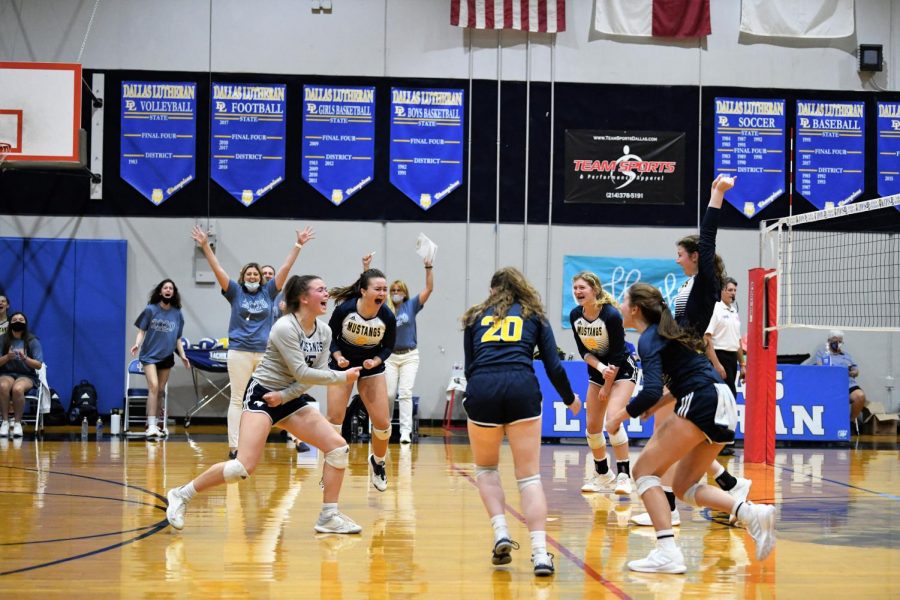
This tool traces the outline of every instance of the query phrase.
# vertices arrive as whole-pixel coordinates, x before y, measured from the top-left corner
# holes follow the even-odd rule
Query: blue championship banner
[[[849,440],[848,372],[846,368],[793,365],[778,365],[776,375],[776,440],[799,440],[829,442]],[[540,361],[534,361],[534,368],[542,394],[542,438],[585,437],[585,410],[573,417],[552,386]],[[580,361],[562,361],[574,392],[584,397],[588,384],[586,365]],[[631,419],[625,422],[630,439],[649,438],[653,432],[653,417],[646,421]],[[739,381],[737,398],[738,420],[737,439],[744,438],[745,406],[742,386]],[[635,387],[635,396],[641,388]]]
[[[122,86],[121,140],[120,176],[155,205],[159,205],[195,179],[196,89],[196,84],[191,82],[149,82],[123,81]]]
[[[878,154],[877,165],[878,173],[878,196],[887,196],[900,193],[900,103],[892,102],[877,102],[878,112],[877,125],[878,133],[877,146]],[[896,208],[900,211],[900,205]]]
[[[679,288],[688,279],[673,259],[621,257],[598,257],[565,255],[563,261],[562,312],[562,327],[570,330],[569,314],[576,305],[572,292],[572,278],[577,274],[584,271],[593,272],[599,277],[604,289],[620,303],[629,286],[640,281],[651,284],[660,289],[667,302],[672,305]]]
[[[796,179],[799,193],[820,210],[849,203],[862,194],[864,183],[864,102],[830,102],[797,100],[796,125],[796,167],[798,175]]]
[[[772,99],[715,98],[715,174],[739,175],[739,184],[726,195],[726,200],[750,219],[784,193],[785,189],[785,101]]]
[[[462,183],[464,90],[455,89],[414,89],[392,88],[390,157],[391,161],[390,182],[423,209],[428,209],[445,197]]]
[[[285,132],[286,86],[282,84],[267,85],[259,84],[231,84],[214,82],[212,93],[211,143],[212,151],[210,168],[212,179],[243,204],[248,207],[283,181],[285,174]]]
[[[375,127],[374,117],[375,107],[375,87],[345,87],[305,85],[303,104],[302,178],[321,194],[338,206],[374,179]]]

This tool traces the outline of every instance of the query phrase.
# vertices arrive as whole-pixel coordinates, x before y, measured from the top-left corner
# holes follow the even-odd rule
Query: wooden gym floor
[[[626,571],[626,561],[644,556],[654,544],[651,530],[626,526],[629,515],[642,509],[639,499],[580,493],[587,448],[583,445],[543,445],[542,474],[550,508],[548,542],[558,570],[554,578],[536,580],[531,573],[527,532],[522,521],[508,448],[500,462],[512,534],[523,545],[507,568],[493,568],[490,563],[491,529],[472,479],[471,454],[463,433],[438,430],[411,447],[390,446],[388,491],[379,494],[367,481],[365,444],[351,444],[351,464],[342,494],[341,509],[364,527],[360,536],[316,535],[312,529],[321,501],[318,465],[300,465],[294,448],[272,435],[262,464],[250,480],[204,493],[188,506],[185,530],[177,532],[167,525],[164,510],[166,489],[185,482],[227,454],[222,427],[206,433],[196,426],[188,437],[178,427],[168,441],[82,440],[74,433],[55,434],[42,441],[0,439],[0,589],[13,597],[201,597],[398,598],[816,598],[900,598],[900,466],[896,438],[865,438],[853,448],[779,449],[776,467],[750,470],[755,483],[750,497],[778,504],[778,546],[767,562],[755,562],[750,537],[707,512],[680,505],[683,522],[678,535],[690,571],[685,575],[643,575]],[[727,464],[734,474],[745,473],[740,450]]]

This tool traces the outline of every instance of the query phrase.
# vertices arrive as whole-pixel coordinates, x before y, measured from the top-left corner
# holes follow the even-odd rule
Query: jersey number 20
[[[490,316],[482,317],[481,326],[488,326],[487,331],[482,335],[481,342],[513,342],[520,341],[522,336],[523,322],[521,317],[517,316],[508,316],[498,320]]]

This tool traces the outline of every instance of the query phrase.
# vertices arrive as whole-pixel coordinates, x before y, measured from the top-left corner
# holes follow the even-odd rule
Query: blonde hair
[[[594,272],[584,271],[575,275],[572,279],[572,284],[579,279],[583,279],[594,292],[596,297],[595,305],[598,309],[605,304],[609,304],[618,309],[618,304],[612,295],[603,288],[600,279]]]
[[[404,296],[404,301],[408,301],[410,299],[410,295],[408,287],[406,283],[401,280],[396,280],[391,283],[389,287],[389,291],[396,286],[400,288]],[[390,293],[388,295],[388,304],[392,311],[396,313],[396,306],[394,303]]]
[[[505,267],[494,273],[490,282],[491,292],[490,296],[482,302],[469,308],[464,314],[461,319],[463,327],[471,325],[489,309],[494,308],[493,316],[497,319],[503,319],[512,305],[518,302],[522,307],[522,318],[526,319],[533,315],[543,320],[545,316],[539,293],[527,280],[522,273],[513,267]]]

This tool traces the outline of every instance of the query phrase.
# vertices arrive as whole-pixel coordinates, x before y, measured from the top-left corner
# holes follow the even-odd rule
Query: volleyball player
[[[386,304],[388,287],[383,273],[376,269],[366,269],[351,286],[330,290],[336,306],[328,323],[335,333],[331,345],[330,368],[340,370],[350,367],[362,367],[357,385],[360,396],[368,412],[372,426],[372,453],[368,458],[370,479],[376,489],[383,492],[387,487],[385,460],[391,431],[384,363],[393,351],[396,331],[396,318]],[[340,432],[353,386],[352,381],[344,384],[330,387],[328,391],[328,419],[336,430]]]
[[[724,262],[716,252],[716,239],[720,212],[725,193],[734,186],[735,178],[720,176],[713,181],[708,206],[702,220],[699,235],[689,235],[678,241],[676,262],[689,277],[674,299],[674,316],[677,324],[701,340],[713,314],[715,304],[720,299],[721,283],[725,276]],[[734,477],[715,459],[709,466],[708,473],[722,489],[729,492],[734,497],[743,501],[747,498],[752,482],[748,479]],[[676,509],[675,498],[671,483],[671,472],[663,477],[662,488],[669,503],[673,525],[680,525],[680,515]],[[658,428],[664,420],[672,416],[671,398],[656,414],[654,428]],[[632,517],[631,522],[643,526],[651,525],[649,514],[643,513]]]
[[[634,465],[636,486],[656,531],[657,547],[644,559],[629,562],[628,567],[633,571],[656,573],[685,573],[684,556],[675,542],[670,512],[662,489],[661,476],[674,465],[673,488],[680,499],[694,506],[703,506],[730,513],[745,526],[755,542],[757,560],[764,560],[775,546],[775,507],[768,505],[759,505],[733,498],[725,491],[698,481],[725,444],[733,441],[738,416],[734,397],[702,353],[702,340],[691,330],[682,328],[676,323],[658,289],[648,284],[640,283],[631,286],[624,297],[621,307],[624,325],[638,330],[641,334],[638,346],[643,372],[643,388],[625,408],[606,420],[612,430],[629,418],[652,414],[660,404],[674,401],[675,414],[660,424]],[[663,396],[664,377],[670,393]]]
[[[496,272],[491,279],[490,294],[486,300],[468,309],[462,317],[464,332],[465,371],[468,382],[464,405],[468,418],[468,433],[475,461],[475,479],[482,500],[489,514],[494,531],[493,565],[503,565],[511,562],[510,552],[519,545],[511,540],[505,517],[505,497],[498,472],[499,450],[505,433],[509,440],[524,515],[530,534],[534,574],[538,576],[548,576],[554,573],[552,557],[546,549],[546,500],[539,471],[541,432],[542,395],[533,370],[533,352],[536,345],[551,382],[574,416],[581,408],[580,398],[574,394],[557,354],[557,347],[537,292],[517,269],[507,267]]]
[[[224,483],[234,483],[248,478],[258,465],[269,433],[273,425],[286,430],[320,449],[324,453],[323,488],[323,505],[314,529],[321,533],[359,533],[362,528],[338,510],[338,497],[349,458],[349,446],[320,413],[307,404],[310,397],[303,393],[314,385],[333,385],[352,384],[359,375],[359,368],[351,368],[342,372],[326,369],[332,330],[319,317],[327,312],[328,292],[325,284],[318,276],[291,276],[285,288],[286,314],[272,327],[264,355],[252,374],[245,390],[237,457],[214,465],[189,483],[168,491],[167,520],[176,529],[182,529],[187,505],[196,494]]]
[[[635,387],[637,371],[633,360],[626,347],[621,315],[612,296],[604,290],[597,275],[591,272],[581,272],[573,277],[573,295],[578,305],[570,312],[570,321],[579,353],[587,364],[589,382],[586,397],[586,437],[593,456],[595,471],[580,489],[584,492],[608,492],[614,482],[614,493],[628,496],[632,490],[627,433],[624,427],[607,432],[615,456],[617,471],[614,476],[609,470],[603,433],[604,420],[608,406],[610,414],[616,413],[628,403]]]

